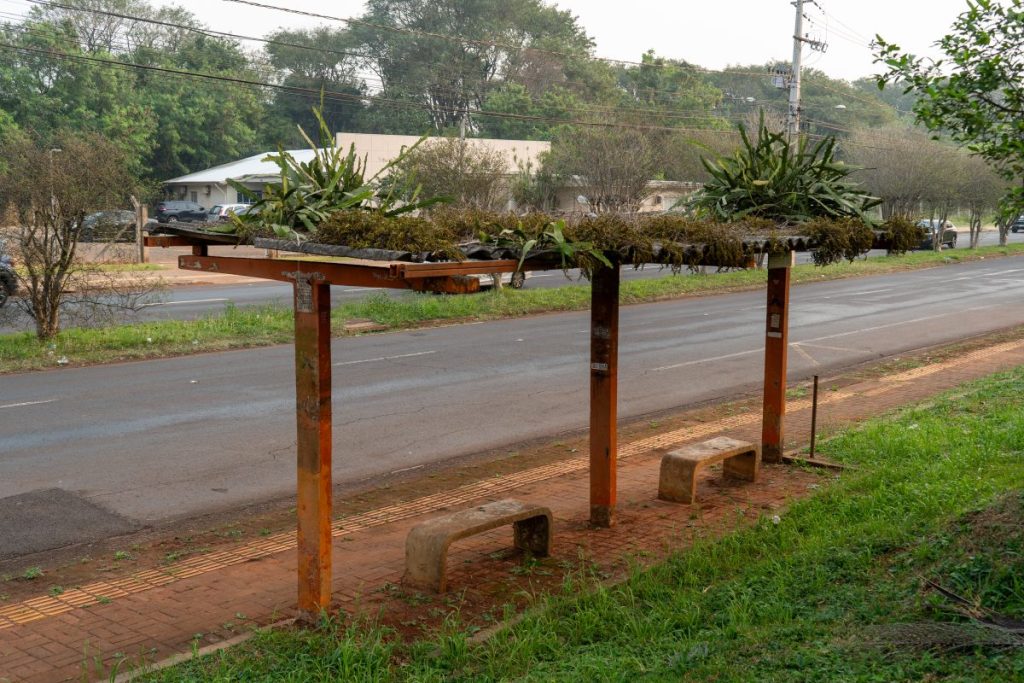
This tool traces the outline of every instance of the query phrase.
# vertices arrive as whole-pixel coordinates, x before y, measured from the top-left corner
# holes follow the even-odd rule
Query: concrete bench
[[[421,523],[411,529],[406,539],[406,567],[404,583],[411,587],[439,592],[445,592],[447,585],[446,569],[448,549],[452,542],[512,523],[515,547],[532,553],[537,556],[546,556],[550,553],[552,518],[549,508],[525,503],[510,498],[434,518]]]
[[[691,504],[696,498],[696,484],[698,471],[703,468],[719,462],[724,462],[723,468],[725,476],[756,482],[760,466],[760,451],[756,445],[726,437],[719,437],[701,443],[689,445],[668,453],[662,458],[659,480],[658,499]]]

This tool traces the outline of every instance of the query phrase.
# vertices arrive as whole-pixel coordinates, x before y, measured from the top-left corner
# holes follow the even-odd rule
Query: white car
[[[241,203],[223,204],[213,206],[207,214],[206,222],[227,222],[230,218],[232,214],[237,214],[244,213],[250,205]]]
[[[503,286],[508,286],[514,289],[520,289],[524,287],[526,279],[530,277],[530,272],[519,271],[515,273],[504,273],[500,274],[501,282]],[[492,288],[495,284],[495,278],[494,274],[475,274],[469,276],[479,280],[481,289]]]

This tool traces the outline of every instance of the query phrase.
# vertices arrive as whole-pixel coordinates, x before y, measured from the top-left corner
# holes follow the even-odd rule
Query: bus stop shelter
[[[463,295],[479,291],[479,280],[468,275],[510,273],[520,269],[520,262],[512,259],[433,262],[360,261],[351,263],[306,256],[299,258],[251,258],[209,254],[211,246],[236,243],[234,237],[160,225],[159,231],[173,233],[149,235],[146,242],[151,247],[190,246],[191,254],[179,257],[179,269],[230,274],[291,283],[293,289],[297,444],[297,566],[298,610],[302,619],[313,624],[330,603],[332,567],[331,517],[332,513],[332,438],[331,285],[387,288]],[[609,527],[615,523],[617,490],[617,410],[620,265],[611,254],[612,267],[597,267],[591,274],[589,441],[589,508],[592,527]],[[768,255],[763,395],[762,458],[767,462],[780,462],[783,455],[790,281],[795,253],[813,248],[804,238],[786,239],[784,252]],[[562,270],[562,265],[549,260],[528,259],[522,270]],[[752,254],[765,246],[755,241],[744,248]],[[270,239],[254,246],[287,247]],[[875,246],[885,248],[880,236]],[[309,253],[307,244],[300,250]]]

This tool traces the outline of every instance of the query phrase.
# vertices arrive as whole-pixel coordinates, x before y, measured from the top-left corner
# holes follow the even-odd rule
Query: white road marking
[[[55,402],[59,399],[49,399],[47,400],[33,401],[10,404],[4,405],[0,405],[0,409],[13,408],[20,407],[24,407],[50,403]]]
[[[654,368],[653,371],[657,371],[675,369],[705,363],[748,355],[756,353],[762,353],[762,348],[722,355],[710,358],[701,359],[665,366]]]
[[[954,312],[940,314],[901,321],[894,323],[874,326],[790,343],[790,346],[794,346],[843,337],[932,320],[948,317],[954,315],[961,315],[963,314]],[[699,359],[682,363],[654,368],[653,371],[669,370],[738,357],[758,353],[762,353],[763,349],[759,348],[709,358]],[[1002,303],[972,308],[970,312],[974,312],[985,309],[1002,307]]]
[[[810,355],[806,350],[799,345],[791,344],[790,346],[801,355],[805,357],[811,364],[815,366],[819,366],[820,364],[817,360]]]
[[[431,351],[421,352],[389,356],[342,362],[331,364],[334,366],[339,366],[359,364],[373,362],[377,362],[389,360],[416,357],[434,354],[438,352],[436,349]]]
[[[213,298],[209,299],[205,299],[185,300],[165,302],[160,302],[144,304],[143,307],[167,306],[174,305],[223,302],[231,301],[227,298]]]
[[[813,344],[805,342],[794,342],[789,345],[794,347],[807,346],[814,348],[844,352],[854,352],[858,350],[847,347],[840,347],[817,344]]]
[[[842,333],[838,333],[804,340],[795,343],[808,343],[832,339],[901,326],[926,321],[949,317],[953,315],[963,315],[959,312],[946,313],[933,315],[886,324],[863,328]],[[981,310],[991,308],[1002,307],[1002,304],[998,305],[994,305],[975,307],[970,310],[971,313]]]

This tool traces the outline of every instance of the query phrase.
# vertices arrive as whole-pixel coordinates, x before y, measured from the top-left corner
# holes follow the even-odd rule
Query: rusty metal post
[[[781,255],[770,255],[768,260],[767,309],[767,325],[765,343],[764,389],[762,439],[762,457],[765,462],[782,462],[784,436],[784,421],[786,397],[786,378],[788,354],[788,319],[791,269],[795,262],[795,253],[789,252]]]
[[[819,377],[816,373],[813,377],[812,408],[809,459],[815,459],[816,436],[819,383]]]
[[[594,271],[592,279],[590,389],[590,521],[596,527],[611,527],[614,523],[616,495],[617,417],[617,387],[619,292],[620,269],[617,263],[613,268],[601,267]]]
[[[318,273],[289,273],[294,279],[297,444],[298,600],[299,619],[314,625],[329,605],[331,597],[332,434],[330,320],[330,287]]]

